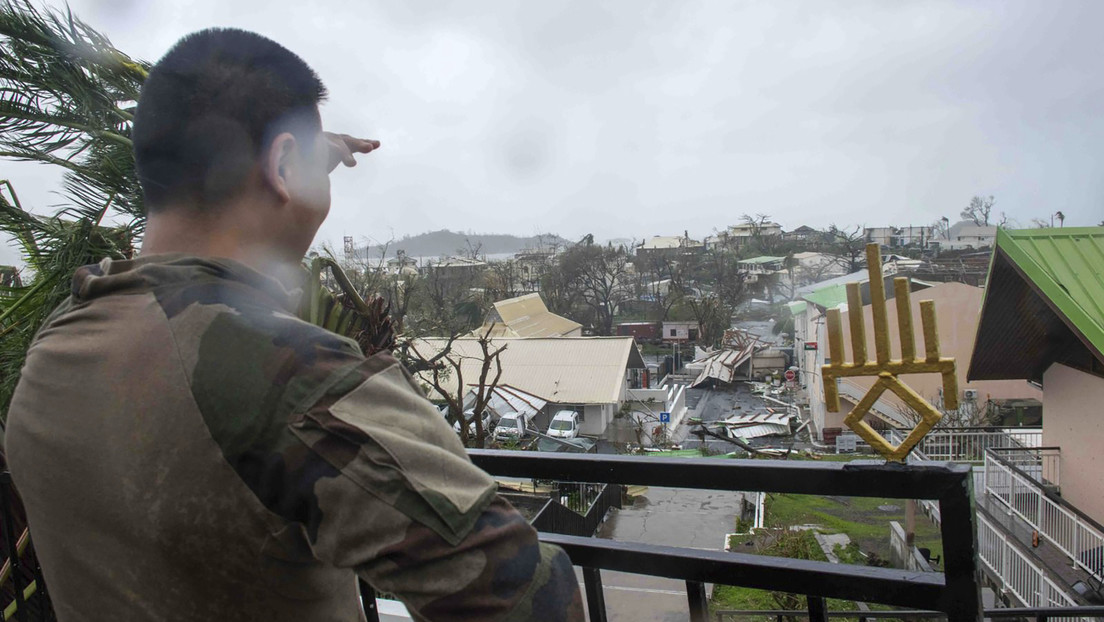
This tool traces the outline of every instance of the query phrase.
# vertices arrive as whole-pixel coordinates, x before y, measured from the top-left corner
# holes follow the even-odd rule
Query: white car
[[[561,410],[556,413],[552,419],[547,432],[547,436],[558,438],[572,439],[578,437],[579,433],[579,414],[571,410]]]
[[[485,410],[482,415],[482,427],[485,433],[489,436],[493,426],[491,413]],[[474,414],[472,410],[467,410],[464,414],[465,419],[470,421],[468,425],[469,435],[473,437],[476,433],[476,426],[475,422],[472,418]],[[454,430],[459,436],[460,432],[460,422],[456,421],[453,425]]]
[[[494,437],[496,441],[503,442],[507,442],[511,441],[516,442],[529,436],[528,432],[529,418],[523,414],[517,413],[503,415],[500,419],[496,427]]]

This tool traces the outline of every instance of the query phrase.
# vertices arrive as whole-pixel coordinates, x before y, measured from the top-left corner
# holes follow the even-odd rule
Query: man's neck
[[[184,254],[202,257],[214,257],[234,260],[260,272],[283,280],[298,267],[299,259],[290,258],[288,253],[281,253],[270,240],[263,236],[258,223],[244,222],[231,211],[212,216],[183,209],[170,208],[153,213],[148,218],[143,239],[140,255],[170,254]]]

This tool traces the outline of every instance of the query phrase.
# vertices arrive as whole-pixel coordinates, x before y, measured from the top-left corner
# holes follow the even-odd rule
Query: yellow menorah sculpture
[[[958,408],[957,378],[954,358],[941,358],[934,301],[921,301],[920,305],[925,354],[922,359],[916,355],[908,278],[894,278],[894,288],[900,339],[901,359],[891,359],[886,297],[879,245],[870,243],[866,248],[875,348],[875,361],[868,362],[861,291],[859,283],[848,283],[846,288],[853,361],[847,364],[840,309],[827,310],[827,322],[830,363],[822,367],[827,411],[838,412],[840,407],[837,379],[844,377],[875,376],[879,378],[846,417],[844,423],[889,461],[903,461],[911,450],[942,418],[943,414],[899,379],[902,374],[938,373],[942,376],[944,408],[952,409]],[[900,445],[894,446],[862,419],[886,390],[898,395],[901,400],[919,414],[920,420]]]

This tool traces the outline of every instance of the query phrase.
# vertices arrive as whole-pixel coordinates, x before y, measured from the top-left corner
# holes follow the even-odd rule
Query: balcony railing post
[[[592,622],[605,622],[607,618],[605,605],[603,588],[600,568],[584,567],[582,569],[586,594],[589,619]]]
[[[365,618],[367,622],[379,622],[379,616],[375,589],[363,580],[358,579],[359,587],[363,609],[365,614]]]
[[[0,511],[2,511],[4,544],[9,560],[14,597],[15,615],[20,622],[26,622],[29,618],[26,604],[24,598],[24,591],[21,560],[18,551],[16,529],[11,503],[14,493],[14,488],[10,471],[3,471],[0,475]]]
[[[1080,534],[1081,530],[1079,524],[1075,522],[1073,528],[1072,544],[1073,562],[1073,567],[1076,568],[1078,559],[1080,556]]]
[[[686,581],[686,585],[690,617],[690,622],[708,622],[708,602],[706,596],[705,587],[704,583],[693,581]]]
[[[807,596],[808,609],[810,622],[828,622],[826,602],[823,597]]]
[[[963,477],[960,484],[964,489],[957,494],[952,492],[940,498],[941,533],[944,550],[944,570],[948,601],[953,604],[947,612],[949,622],[977,621],[981,619],[982,606],[975,554],[978,550],[977,539],[977,530],[973,508],[972,478],[972,474]]]

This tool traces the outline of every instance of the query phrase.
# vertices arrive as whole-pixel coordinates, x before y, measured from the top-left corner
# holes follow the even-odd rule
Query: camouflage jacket
[[[235,262],[182,256],[151,256],[84,267],[75,274],[71,298],[52,315],[32,345],[10,409],[6,449],[15,481],[25,500],[34,543],[60,620],[178,620],[361,621],[356,575],[379,590],[398,594],[417,620],[582,620],[581,599],[574,571],[562,550],[538,542],[534,529],[497,493],[493,479],[471,464],[455,434],[394,359],[384,354],[365,359],[355,343],[297,319],[291,312],[295,296],[276,281]]]

